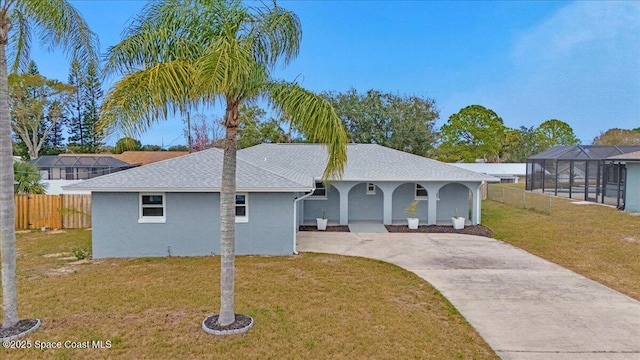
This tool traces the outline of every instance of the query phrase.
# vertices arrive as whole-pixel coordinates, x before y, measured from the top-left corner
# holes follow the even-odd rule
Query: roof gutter
[[[298,256],[297,247],[296,249],[297,243],[297,234],[298,230],[297,225],[297,204],[298,202],[307,198],[311,196],[316,189],[315,188],[315,181],[313,186],[310,192],[301,197],[297,197],[294,199],[293,216],[293,253]]]

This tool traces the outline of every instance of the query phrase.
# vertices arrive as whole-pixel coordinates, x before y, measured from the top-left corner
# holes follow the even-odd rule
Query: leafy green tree
[[[86,70],[86,74],[82,88],[82,94],[85,104],[85,110],[83,114],[83,125],[85,129],[86,147],[88,153],[95,153],[99,151],[100,147],[104,145],[103,139],[105,134],[99,129],[97,125],[100,118],[100,107],[103,96],[102,84],[98,67],[95,63],[89,63]]]
[[[75,152],[86,153],[94,153],[98,152],[100,147],[104,145],[103,141],[104,135],[96,125],[100,117],[100,105],[103,95],[99,71],[98,66],[92,62],[85,67],[81,67],[78,61],[74,61],[71,65],[69,77],[69,83],[75,86],[75,90],[66,106],[65,112],[69,120],[69,145]]]
[[[446,124],[442,126],[440,133],[441,143],[438,149],[438,158],[443,161],[450,162],[473,162],[477,159],[483,159],[488,162],[503,162],[502,156],[509,145],[508,128],[503,124],[503,120],[493,111],[479,105],[471,105],[462,109],[457,113],[450,116]]]
[[[50,80],[39,74],[25,73],[27,74],[12,74],[8,76],[9,90],[9,98],[11,117],[11,125],[14,132],[27,146],[29,159],[37,158],[41,150],[46,143],[51,132],[63,118],[62,105],[73,91],[73,87],[55,80]]]
[[[640,131],[636,130],[621,129],[617,128],[613,128],[599,134],[593,141],[593,145],[640,145]]]
[[[42,178],[38,167],[32,165],[26,162],[17,161],[13,163],[14,177],[16,183],[15,190],[15,194],[45,194],[46,192],[42,183]]]
[[[139,149],[142,151],[163,151],[162,147],[159,145],[150,144],[146,144]]]
[[[9,46],[15,57],[12,68],[13,72],[27,67],[29,56],[30,43],[33,36],[33,31],[37,31],[39,40],[52,47],[62,45],[70,56],[78,59],[82,62],[97,61],[97,39],[78,12],[66,0],[16,0],[0,2],[0,215],[0,237],[2,258],[3,328],[11,328],[18,323],[16,281],[15,214],[13,195],[13,167],[11,153],[11,117],[8,98],[7,47]]]
[[[142,150],[142,145],[140,141],[136,139],[129,137],[124,137],[117,141],[113,151],[114,154],[121,154],[126,151],[138,151]]]
[[[277,64],[287,64],[297,56],[301,39],[301,29],[298,16],[278,6],[246,7],[242,1],[202,0],[164,0],[148,4],[135,20],[120,43],[109,49],[107,69],[121,73],[123,77],[109,92],[103,104],[104,115],[102,119],[107,129],[124,128],[131,132],[142,132],[155,122],[196,102],[210,103],[217,99],[225,105],[224,125],[226,129],[220,200],[221,246],[221,286],[219,325],[224,326],[235,323],[234,292],[236,159],[240,106],[259,97],[267,98],[275,108],[280,109],[309,140],[328,144],[329,159],[324,178],[340,174],[346,161],[346,137],[340,121],[329,104],[320,97],[294,83],[276,80],[271,77],[271,72]]]
[[[187,145],[173,145],[166,150],[169,151],[189,151],[189,149]]]
[[[544,122],[538,127],[539,131],[543,134],[545,147],[548,148],[553,146],[564,145],[568,146],[580,144],[580,140],[575,136],[572,127],[565,122],[555,119],[551,119]]]
[[[284,120],[279,120],[273,119],[265,120],[266,112],[255,105],[244,105],[240,108],[238,136],[238,148],[245,148],[263,143],[275,143],[290,142],[290,138],[283,128],[283,124]]]
[[[436,134],[434,128],[435,120],[439,117],[439,113],[435,106],[435,101],[431,99],[425,99],[415,96],[403,96],[371,90],[361,95],[353,88],[344,93],[329,92],[322,94],[332,105],[341,119],[347,131],[350,141],[358,143],[374,143],[423,156],[430,156],[436,141]]]
[[[511,144],[508,149],[509,157],[508,162],[525,162],[527,158],[543,151],[547,149],[545,135],[536,127],[528,127],[522,126],[516,130],[516,138]]]

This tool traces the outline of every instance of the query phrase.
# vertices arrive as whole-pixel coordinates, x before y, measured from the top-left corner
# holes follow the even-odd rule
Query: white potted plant
[[[403,211],[408,214],[415,216],[417,212],[417,210],[418,200],[415,200]],[[418,229],[419,219],[420,218],[412,217],[408,217],[407,220],[409,229]]]
[[[465,218],[463,217],[458,216],[458,211],[456,207],[455,209],[455,213],[453,217],[452,216],[453,228],[457,230],[464,229],[465,222]]]
[[[326,211],[327,210],[323,209],[321,218],[316,218],[317,222],[317,229],[321,231],[325,231],[327,226],[328,220],[326,215]]]

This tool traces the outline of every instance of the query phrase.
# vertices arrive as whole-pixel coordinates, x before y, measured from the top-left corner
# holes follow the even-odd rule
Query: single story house
[[[620,169],[623,176],[621,183],[624,187],[623,198],[624,210],[632,212],[640,213],[640,151],[629,153],[609,157],[608,159],[613,161]]]
[[[466,218],[469,213],[470,224],[480,224],[481,186],[484,181],[498,182],[498,179],[426,158],[372,144],[352,144],[347,146],[348,159],[343,176],[324,183],[320,181],[327,161],[326,147],[319,144],[263,144],[238,151],[236,181],[236,254],[280,255],[296,253],[296,234],[301,224],[314,223],[325,212],[330,223],[346,225],[356,221],[375,221],[385,224],[406,223],[405,208],[415,200],[419,200],[417,216],[423,224],[449,223],[455,211]],[[93,258],[120,257],[211,255],[220,253],[220,221],[219,206],[223,151],[215,148],[91,179],[65,188],[71,190],[89,190],[92,194]]]

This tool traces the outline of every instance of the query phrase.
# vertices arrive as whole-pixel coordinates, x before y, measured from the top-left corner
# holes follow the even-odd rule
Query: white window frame
[[[327,200],[328,187],[322,182],[320,181],[315,181],[315,189],[314,193],[319,190],[324,190],[324,195],[312,195],[305,199],[312,200]]]
[[[375,184],[371,182],[367,182],[366,185],[366,194],[369,195],[375,195],[376,193],[376,186]]]
[[[421,185],[417,183],[416,182],[414,189],[414,199],[417,200],[428,200],[428,194],[427,190]],[[418,195],[418,191],[420,190],[425,190],[423,191],[427,192],[427,195],[425,196]]]
[[[236,193],[236,196],[241,195],[242,197],[243,195],[245,200],[243,205],[239,205],[244,206],[245,208],[245,215],[243,216],[235,216],[235,223],[248,223],[249,221],[249,194],[247,193]],[[234,200],[234,212],[235,214],[235,209],[238,207],[237,200]]]
[[[139,216],[138,223],[166,223],[166,193],[139,193]],[[162,196],[162,205],[161,203],[162,211],[163,216],[143,216],[143,208],[157,208],[161,205],[153,204],[143,204],[143,196]]]

